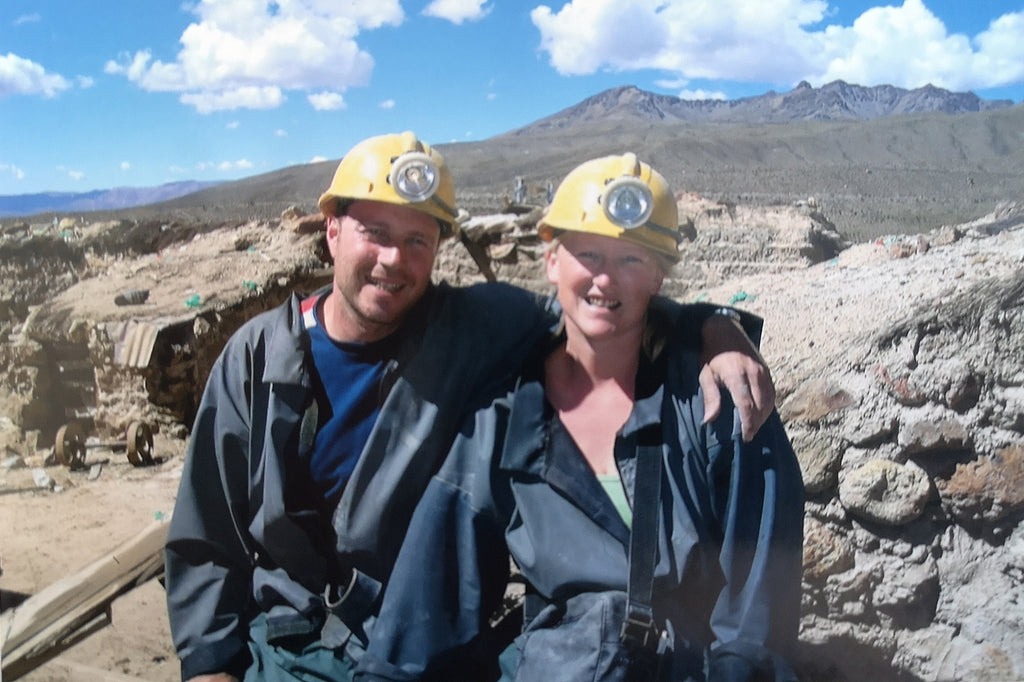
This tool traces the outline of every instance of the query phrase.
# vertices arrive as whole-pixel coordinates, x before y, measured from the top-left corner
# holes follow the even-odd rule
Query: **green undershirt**
[[[626,525],[631,528],[632,518],[632,511],[628,502],[620,476],[616,473],[609,474],[597,474],[597,478],[613,503]]]

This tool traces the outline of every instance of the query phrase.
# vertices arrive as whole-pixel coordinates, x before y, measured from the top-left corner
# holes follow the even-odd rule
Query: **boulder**
[[[920,516],[931,494],[931,483],[926,473],[913,463],[901,464],[887,460],[875,459],[847,473],[839,486],[839,497],[844,507],[853,515],[872,522],[895,526],[907,524]]]

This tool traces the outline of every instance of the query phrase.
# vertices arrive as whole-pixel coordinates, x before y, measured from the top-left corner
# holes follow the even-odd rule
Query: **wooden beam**
[[[136,536],[79,571],[52,584],[14,608],[0,614],[0,680],[13,681],[110,623],[110,606],[116,598],[153,578],[162,576],[164,564],[163,550],[167,531],[167,521],[160,521],[152,524]]]

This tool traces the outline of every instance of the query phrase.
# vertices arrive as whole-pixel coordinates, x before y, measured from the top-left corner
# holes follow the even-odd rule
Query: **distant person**
[[[538,297],[506,284],[484,284],[463,289],[430,282],[438,244],[456,230],[455,187],[442,155],[409,132],[366,139],[345,155],[319,204],[326,219],[326,239],[334,264],[333,284],[309,297],[293,294],[288,302],[247,322],[231,337],[211,371],[194,424],[166,546],[166,586],[170,625],[185,680],[347,680],[367,644],[383,587],[387,582],[415,505],[454,439],[462,414],[488,386],[516,373],[535,345],[549,334],[556,318]],[[740,327],[705,306],[680,307],[685,339],[703,334],[711,343],[711,360],[703,375],[713,393],[716,378],[745,400],[751,437],[771,410],[775,392],[766,369]]]
[[[676,202],[664,177],[631,154],[586,161],[564,178],[538,231],[551,245],[545,256],[547,277],[557,290],[565,330],[551,342],[543,342],[518,376],[462,424],[451,452],[417,507],[390,580],[369,649],[359,664],[358,680],[488,680],[497,678],[498,649],[487,624],[502,604],[512,558],[527,586],[522,633],[501,657],[502,680],[563,682],[689,680],[765,682],[796,679],[784,656],[797,639],[802,561],[803,486],[798,464],[777,413],[746,443],[731,404],[708,424],[700,384],[700,348],[675,343],[680,312],[656,296],[669,267],[676,262]]]

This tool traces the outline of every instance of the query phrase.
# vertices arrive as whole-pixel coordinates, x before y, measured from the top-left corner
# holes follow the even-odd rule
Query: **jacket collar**
[[[267,332],[266,349],[267,366],[262,379],[266,383],[295,384],[306,386],[310,385],[310,377],[306,367],[306,352],[309,347],[309,341],[302,318],[301,304],[302,299],[294,292],[290,297],[287,305],[283,307],[283,323],[270,326]],[[330,290],[326,288],[316,292],[316,297]]]
[[[311,386],[311,374],[308,370],[310,341],[303,317],[303,298],[293,292],[283,310],[283,323],[272,325],[267,332],[267,351],[268,365],[263,376],[264,383],[295,384],[307,387]],[[439,298],[436,285],[431,285],[420,300],[408,313],[400,328],[393,333],[404,335],[396,357],[396,364],[404,364],[417,350],[428,322]],[[313,293],[310,298],[318,298],[331,292],[331,286],[326,286]]]
[[[626,545],[629,541],[629,531],[586,462],[575,450],[574,444],[559,441],[572,438],[555,419],[554,410],[545,397],[543,378],[544,368],[543,357],[538,357],[528,366],[517,384],[512,401],[507,430],[499,467],[515,477],[517,473],[539,478],[574,501],[590,518]],[[642,358],[637,377],[637,396],[632,412],[616,438],[616,457],[622,471],[622,458],[635,458],[637,442],[654,437],[660,443],[664,370],[660,371],[649,361]]]

